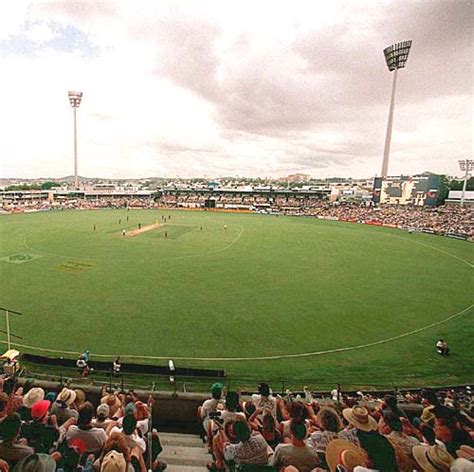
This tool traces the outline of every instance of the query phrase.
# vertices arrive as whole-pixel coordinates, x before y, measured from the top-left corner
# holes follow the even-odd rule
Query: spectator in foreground
[[[52,406],[51,410],[51,414],[56,416],[58,426],[62,425],[71,418],[78,419],[78,411],[72,408],[72,406],[76,399],[76,392],[72,390],[65,387],[60,392]]]
[[[437,445],[445,450],[446,450],[446,446],[443,442],[438,440],[435,435],[434,429],[431,426],[424,424],[420,426],[420,432],[422,433],[423,439],[423,444],[430,446]]]
[[[75,440],[79,439],[83,441],[88,452],[97,452],[101,450],[105,443],[106,439],[106,434],[104,430],[99,428],[93,428],[92,423],[94,412],[94,408],[90,402],[85,402],[80,409],[77,424],[69,427],[66,438],[69,445]]]
[[[266,411],[268,409],[277,421],[277,400],[271,393],[270,387],[265,383],[261,383],[258,387],[258,394],[253,394],[251,398],[252,402],[255,406],[257,410]]]
[[[308,429],[310,425],[308,418],[308,410],[306,406],[301,402],[297,401],[291,401],[286,409],[288,414],[289,418],[284,420],[279,423],[278,427],[282,437],[282,441],[289,443],[291,442],[291,426],[292,422],[302,423],[302,422],[306,424]]]
[[[418,429],[413,426],[408,419],[404,411],[398,407],[397,398],[392,395],[385,395],[384,400],[381,406],[381,417],[379,423],[379,433],[387,435],[392,431],[387,422],[387,418],[398,418],[401,422],[403,433],[408,436],[413,436],[421,440],[422,437]]]
[[[129,447],[127,445],[124,437],[122,433],[116,432],[112,432],[108,438],[103,448],[102,452],[100,456],[94,464],[94,470],[101,470],[105,461],[105,468],[107,469],[111,466],[107,464],[110,459],[106,459],[110,452],[114,452],[122,455],[126,464],[126,472],[134,472],[134,468],[132,464],[132,460]],[[139,462],[137,457],[137,462]]]
[[[59,432],[56,421],[56,417],[50,417],[49,413],[50,401],[46,400],[42,400],[35,403],[31,410],[31,414],[33,421],[24,425],[22,429],[22,436],[28,440],[28,444],[33,447],[36,453],[50,453],[59,437]]]
[[[112,418],[116,418],[120,416],[121,416],[122,403],[120,399],[117,395],[113,393],[109,393],[109,394],[103,396],[101,399],[100,403],[103,404],[107,404],[109,407],[109,417]]]
[[[390,413],[385,416],[385,421],[390,431],[390,433],[386,436],[394,448],[396,453],[398,466],[400,472],[410,472],[415,469],[416,463],[412,454],[412,448],[420,444],[419,440],[412,436],[407,435],[403,431],[402,421],[392,413]]]
[[[114,450],[112,450],[103,458],[100,469],[100,472],[127,472],[129,465],[126,460],[123,453],[118,452]]]
[[[0,422],[6,417],[8,416],[7,410],[7,406],[9,401],[9,396],[4,392],[0,391]]]
[[[451,470],[449,469],[454,459],[448,452],[437,446],[429,446],[422,445],[413,447],[413,455],[418,465],[422,471],[433,472],[441,471],[442,472]]]
[[[44,399],[45,393],[43,389],[38,387],[32,387],[23,397],[23,405],[17,409],[23,421],[31,421],[31,410],[35,403]]]
[[[312,447],[319,453],[325,453],[327,445],[333,440],[338,438],[338,433],[343,427],[341,419],[336,411],[332,408],[327,408],[327,407],[320,410],[317,415],[317,423],[321,430],[313,432],[308,440],[308,444]]]
[[[209,448],[213,447],[212,446],[212,433],[211,428],[212,424],[212,420],[209,415],[213,412],[217,411],[219,406],[222,406],[223,402],[222,398],[222,394],[224,387],[221,383],[214,383],[211,388],[211,398],[204,401],[203,405],[199,408],[198,413],[200,417],[202,422],[202,426],[204,433],[207,438],[207,443]]]
[[[145,453],[146,449],[146,444],[145,440],[141,437],[137,428],[137,421],[133,413],[128,413],[123,419],[122,424],[122,428],[115,426],[109,429],[110,434],[117,433],[123,433],[125,440],[125,442],[130,449],[139,448],[142,453]]]
[[[249,422],[254,430],[258,431],[264,438],[271,448],[274,450],[281,441],[281,436],[280,432],[277,428],[275,419],[269,410],[263,412],[263,416],[261,422],[256,419],[253,425],[249,419]],[[258,417],[260,410],[256,410],[254,414]]]
[[[238,464],[267,465],[273,453],[273,452],[261,434],[257,433],[251,435],[251,430],[247,422],[239,420],[235,422],[233,427],[238,444],[231,444],[223,428],[221,428],[219,433],[223,439],[224,447],[224,457],[227,462],[234,462]]]
[[[107,430],[107,428],[112,421],[109,417],[110,409],[108,405],[106,404],[101,404],[97,407],[96,414],[96,418],[94,419],[92,423],[93,427],[98,428],[100,428],[104,430]]]
[[[453,462],[450,467],[450,472],[473,472],[474,470],[474,466],[473,462],[463,458],[458,458],[453,461]]]
[[[14,470],[16,472],[55,472],[56,468],[56,463],[54,459],[50,456],[46,454],[41,453],[39,454],[33,454],[22,459],[16,466]]]
[[[454,455],[459,448],[463,445],[474,447],[474,441],[466,429],[459,421],[454,411],[450,408],[440,404],[434,408],[433,412],[435,415],[435,437],[445,443],[448,452]]]
[[[343,416],[353,428],[350,437],[355,433],[356,443],[366,451],[369,457],[371,464],[374,468],[384,472],[397,472],[398,468],[394,449],[389,441],[384,436],[377,432],[377,423],[369,414],[368,410],[364,407],[356,405],[355,407],[349,408],[343,410]]]
[[[13,413],[6,417],[2,424],[3,440],[0,444],[0,458],[4,459],[13,464],[14,464],[24,458],[34,454],[34,449],[28,446],[25,440],[20,440],[21,418],[18,413]]]
[[[290,428],[291,432],[291,444],[280,444],[276,447],[274,455],[270,464],[278,468],[285,467],[292,465],[297,468],[300,472],[310,472],[319,465],[319,462],[317,452],[313,449],[306,445],[305,440],[307,432],[305,424],[303,423],[292,421]]]
[[[345,440],[337,439],[329,443],[326,450],[326,460],[330,470],[332,471],[337,470],[336,467],[341,465],[346,470],[352,472],[357,467],[367,467],[369,462],[368,456],[364,450],[350,442]],[[368,468],[363,470],[369,470]]]

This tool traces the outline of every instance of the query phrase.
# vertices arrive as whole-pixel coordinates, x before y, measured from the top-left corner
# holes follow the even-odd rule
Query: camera
[[[215,420],[220,420],[222,412],[220,411],[214,411],[209,413],[209,418]]]

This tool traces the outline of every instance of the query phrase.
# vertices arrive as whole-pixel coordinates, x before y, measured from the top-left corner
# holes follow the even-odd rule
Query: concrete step
[[[204,448],[182,446],[164,445],[163,447],[163,451],[160,455],[159,458],[165,461],[169,464],[205,467],[207,463],[212,461],[212,456],[208,454]]]
[[[198,435],[191,435],[171,433],[159,433],[160,440],[162,445],[165,446],[169,445],[172,446],[182,446],[193,447],[204,448],[204,444]]]
[[[175,465],[171,464],[167,466],[166,472],[208,472],[208,471],[207,467],[203,467],[186,465]]]

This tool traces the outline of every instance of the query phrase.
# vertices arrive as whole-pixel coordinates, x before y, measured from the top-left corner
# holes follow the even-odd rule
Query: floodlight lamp
[[[474,160],[465,159],[467,160],[462,160],[458,161],[459,165],[461,171],[465,171],[469,172],[473,170],[473,168]]]
[[[397,43],[388,47],[383,51],[387,65],[390,71],[391,71],[405,67],[406,62],[411,48],[412,40]]]
[[[76,108],[78,108],[81,102],[83,94],[82,92],[73,91],[69,91],[68,94],[69,100],[71,107]]]

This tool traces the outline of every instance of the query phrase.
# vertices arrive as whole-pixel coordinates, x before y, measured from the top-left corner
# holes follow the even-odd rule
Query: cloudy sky
[[[414,40],[406,68],[399,72],[389,174],[394,175],[425,171],[458,174],[457,159],[473,158],[473,4],[466,1],[389,1],[207,0],[39,1],[5,0],[0,7],[0,177],[58,177],[73,174],[73,121],[67,90],[82,90],[85,96],[78,112],[79,174],[85,176],[120,177],[166,176],[282,176],[299,171],[316,177],[341,176],[367,177],[380,174],[392,78],[385,64],[382,49],[396,41]]]

